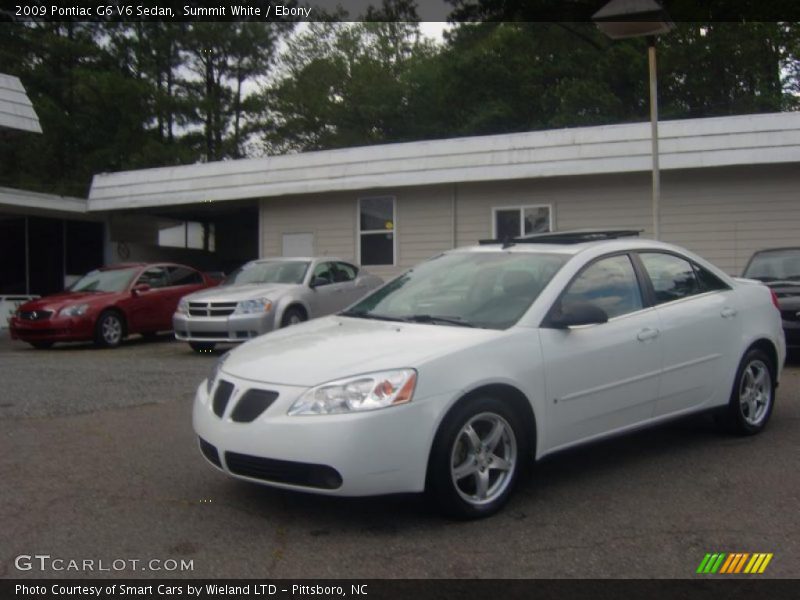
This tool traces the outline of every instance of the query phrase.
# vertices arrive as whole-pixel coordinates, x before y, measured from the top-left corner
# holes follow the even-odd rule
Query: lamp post
[[[660,239],[660,175],[658,137],[658,114],[656,64],[656,36],[670,31],[674,28],[674,24],[662,6],[655,0],[612,0],[593,15],[592,19],[600,30],[612,39],[624,39],[638,37],[646,37],[648,42],[648,53],[652,164],[652,203],[653,235],[655,239]]]

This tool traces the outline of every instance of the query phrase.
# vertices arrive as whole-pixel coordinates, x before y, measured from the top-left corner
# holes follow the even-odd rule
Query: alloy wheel
[[[514,470],[518,456],[516,439],[513,429],[506,419],[495,413],[485,412],[472,416],[459,431],[451,452],[450,471],[454,486],[460,497],[471,505],[478,506],[490,503],[503,494],[513,479]]]
[[[742,417],[748,425],[759,426],[766,416],[772,401],[772,384],[770,370],[762,360],[753,360],[745,367],[740,381],[739,392],[739,400]]]

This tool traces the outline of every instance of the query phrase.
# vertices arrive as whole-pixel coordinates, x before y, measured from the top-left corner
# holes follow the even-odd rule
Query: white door
[[[283,234],[282,239],[282,257],[309,257],[314,256],[314,237],[313,233],[293,233],[291,234]]]
[[[672,254],[656,252],[643,252],[638,255],[652,283],[655,304],[662,324],[663,369],[656,415],[675,414],[707,404],[711,405],[725,400],[713,397],[721,389],[728,389],[719,382],[732,379],[739,357],[735,355],[739,347],[741,326],[735,294],[726,284],[704,269]]]
[[[549,450],[565,446],[644,421],[652,417],[658,392],[661,352],[659,336],[660,323],[655,308],[644,308],[642,293],[630,258],[625,254],[600,259],[589,266],[573,281],[559,301],[562,308],[574,302],[587,302],[604,309],[610,320],[606,323],[563,329],[542,328],[540,332],[545,368],[547,437],[544,441]]]

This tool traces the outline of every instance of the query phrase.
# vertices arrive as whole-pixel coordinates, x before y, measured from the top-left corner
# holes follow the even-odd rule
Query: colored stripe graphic
[[[696,573],[705,573],[705,569],[712,555],[710,553],[706,553],[704,558],[701,562],[697,569]]]
[[[706,553],[695,573],[702,574],[759,574],[763,573],[774,555],[770,553]]]
[[[764,561],[762,563],[759,568],[758,572],[759,574],[763,573],[773,556],[773,555],[773,553],[766,554]]]
[[[720,570],[720,573],[727,573],[731,565],[734,561],[737,555],[732,553],[733,554],[729,554],[727,559],[723,564]]]

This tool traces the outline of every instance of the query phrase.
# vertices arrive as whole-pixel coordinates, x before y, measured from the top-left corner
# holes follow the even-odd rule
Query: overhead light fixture
[[[655,0],[611,0],[593,15],[592,19],[600,30],[609,37],[613,39],[621,39],[652,36],[663,34],[672,30],[675,26],[665,9]]]

